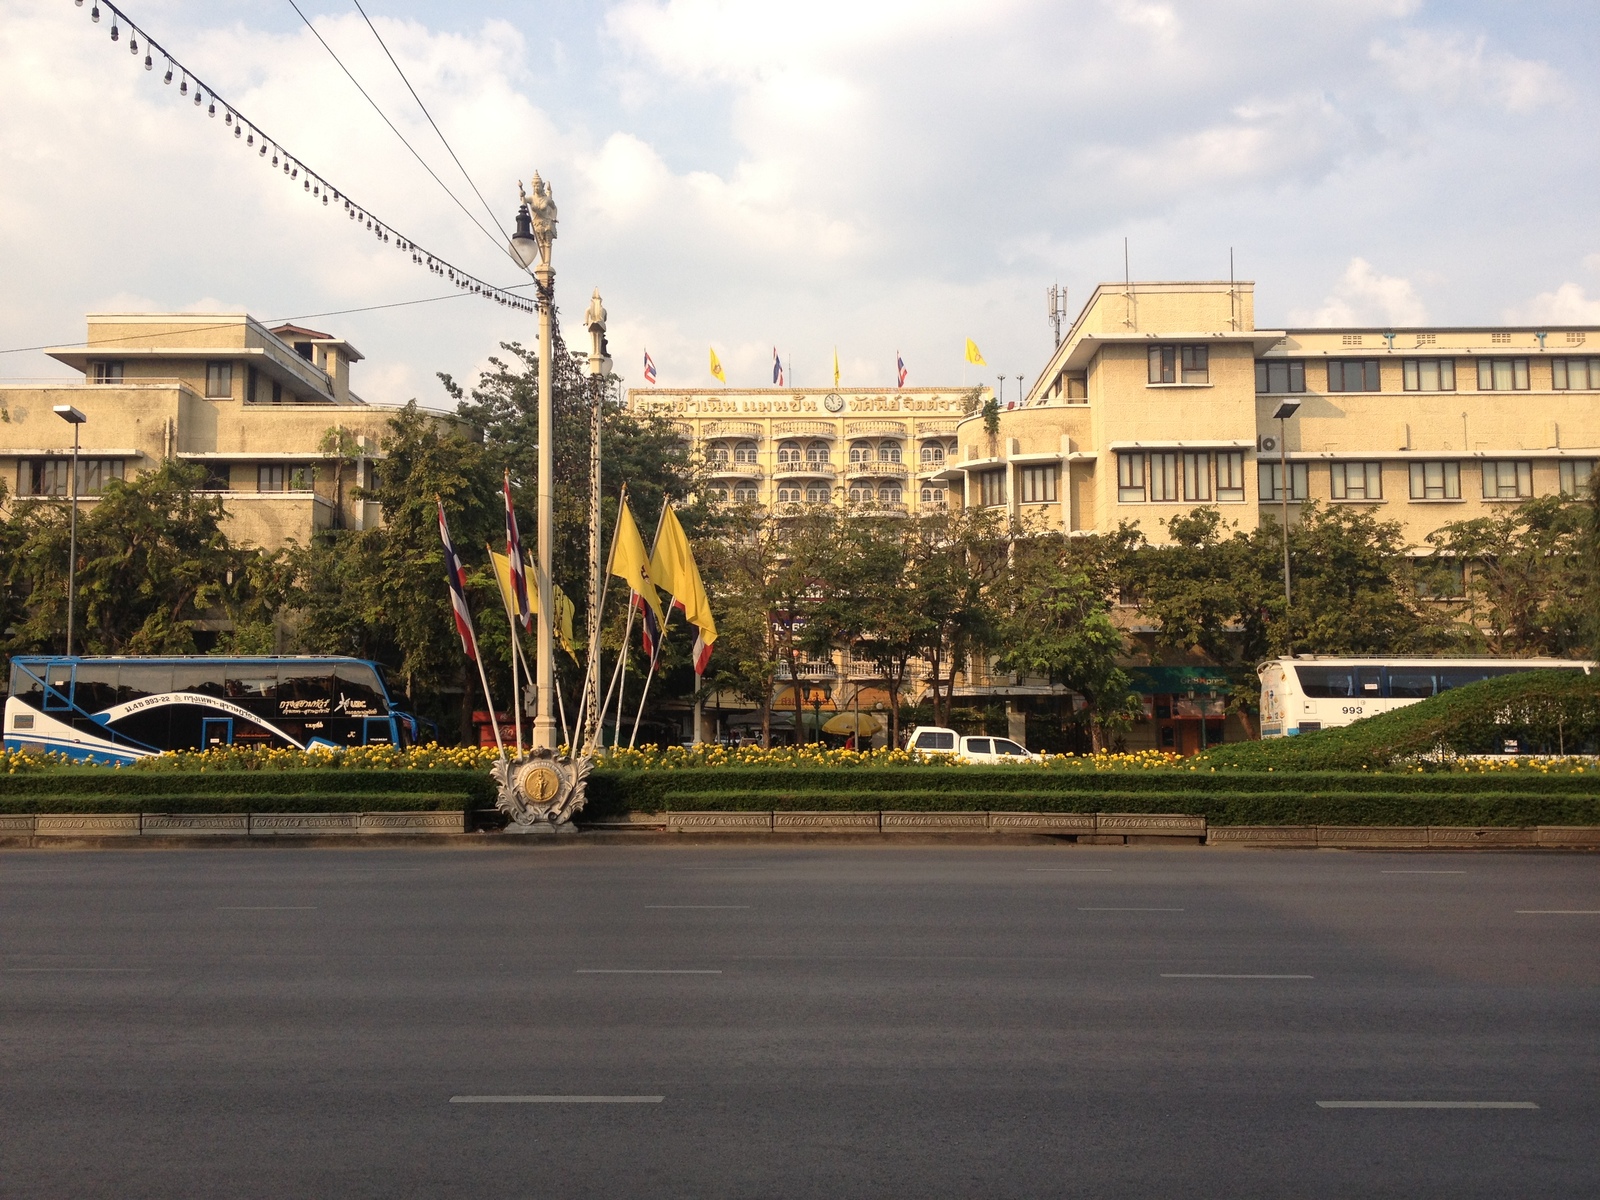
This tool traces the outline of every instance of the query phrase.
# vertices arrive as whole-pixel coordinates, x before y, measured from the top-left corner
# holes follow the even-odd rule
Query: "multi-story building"
[[[787,505],[838,503],[863,516],[895,517],[945,508],[949,500],[945,469],[955,449],[957,423],[989,396],[989,388],[973,388],[817,391],[798,389],[630,389],[627,404],[637,411],[657,413],[670,419],[705,459],[714,489],[727,500],[756,503],[780,514]]]
[[[0,388],[0,477],[10,483],[13,497],[68,497],[73,428],[52,410],[66,404],[83,412],[78,493],[90,505],[108,479],[134,477],[172,458],[202,464],[228,513],[224,528],[237,543],[273,548],[292,538],[305,543],[316,530],[329,527],[363,528],[378,519],[377,506],[356,499],[355,489],[367,483],[392,411],[364,403],[350,388],[350,367],[364,357],[344,339],[289,324],[270,330],[248,315],[93,314],[84,344],[54,348],[47,353],[83,374],[82,381],[8,384]]]
[[[1287,499],[1291,523],[1303,501],[1363,506],[1397,522],[1414,545],[1442,524],[1495,512],[1539,494],[1575,494],[1585,486],[1600,456],[1600,329],[1532,326],[1259,330],[1254,325],[1253,284],[1244,282],[1106,284],[1098,287],[1020,404],[1002,413],[995,437],[970,416],[958,426],[958,455],[943,473],[959,503],[1007,507],[1014,515],[1070,532],[1104,531],[1131,520],[1153,541],[1164,540],[1163,520],[1201,505],[1215,505],[1243,529],[1255,528],[1264,512],[1277,517]],[[1292,416],[1274,419],[1285,401],[1299,403]]]

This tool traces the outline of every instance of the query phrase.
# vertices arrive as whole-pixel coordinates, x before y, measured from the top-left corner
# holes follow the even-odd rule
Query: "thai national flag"
[[[655,384],[657,379],[656,368],[653,360],[646,349],[644,353],[644,378],[647,384]]]
[[[660,627],[653,610],[637,593],[632,593],[632,602],[641,614],[641,638],[643,649],[653,663],[655,659],[660,640]]]
[[[897,350],[897,386],[904,388],[908,373],[905,365],[903,359]]]
[[[503,491],[505,504],[507,552],[516,616],[521,622],[525,630],[531,626],[532,615],[527,578],[518,528],[514,510],[508,471],[504,475]]]
[[[693,649],[693,659],[695,674],[704,675],[712,653],[712,644],[704,642],[698,630]]]
[[[475,636],[465,595],[466,572],[452,544],[441,498],[438,502],[438,517],[440,533],[444,549],[445,564],[455,622],[462,642],[463,650],[469,659],[476,661],[478,657]]]
[[[772,375],[773,385],[779,387],[784,386],[784,370],[778,352],[774,346],[773,353],[773,370]]]

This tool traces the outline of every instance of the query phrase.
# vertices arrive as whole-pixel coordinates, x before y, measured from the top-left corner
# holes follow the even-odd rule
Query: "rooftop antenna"
[[[1131,287],[1131,274],[1129,266],[1129,256],[1128,239],[1125,235],[1124,245],[1125,290],[1124,294],[1126,307],[1124,324],[1130,328],[1136,328],[1136,320],[1133,293]]]
[[[1240,328],[1237,313],[1237,296],[1235,280],[1234,249],[1230,245],[1229,254],[1229,273],[1230,323],[1232,329],[1236,331]]]
[[[1058,349],[1061,343],[1062,326],[1066,313],[1068,290],[1057,283],[1050,286],[1047,291],[1049,319],[1054,333],[1054,344]]]

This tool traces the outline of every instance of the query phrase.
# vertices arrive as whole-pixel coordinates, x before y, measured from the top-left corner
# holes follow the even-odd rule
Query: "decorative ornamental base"
[[[593,759],[585,755],[574,759],[558,757],[546,749],[539,749],[511,762],[499,761],[490,770],[500,789],[496,807],[510,818],[507,833],[572,832],[571,819],[586,803],[586,780],[593,764]]]

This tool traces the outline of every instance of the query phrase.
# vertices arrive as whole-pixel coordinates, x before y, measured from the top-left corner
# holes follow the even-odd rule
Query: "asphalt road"
[[[755,847],[746,845],[495,850],[208,850],[0,853],[0,1196],[544,1197],[575,1196],[1596,1197],[1600,1187],[1600,855],[1413,855],[1052,847]],[[1329,1107],[1392,1101],[1517,1107]]]

